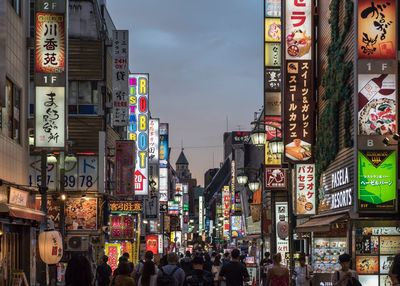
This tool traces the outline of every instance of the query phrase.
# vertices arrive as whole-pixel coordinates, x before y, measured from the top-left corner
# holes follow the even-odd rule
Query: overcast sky
[[[170,144],[172,148],[171,161],[174,167],[180,151],[182,141],[193,177],[198,179],[198,184],[203,185],[204,174],[207,169],[218,166],[223,159],[223,132],[236,130],[249,130],[254,112],[259,110],[263,103],[263,1],[259,0],[107,0],[107,6],[117,29],[127,29],[130,33],[130,71],[150,73],[150,109],[153,117],[170,124]]]

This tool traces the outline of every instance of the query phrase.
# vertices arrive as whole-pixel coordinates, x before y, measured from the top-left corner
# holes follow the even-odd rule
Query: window
[[[1,110],[2,114],[1,118],[2,120],[2,134],[13,139],[19,143],[20,143],[20,121],[21,91],[13,82],[6,78],[5,95],[5,103]]]
[[[98,90],[97,81],[69,81],[69,95],[68,100],[69,110],[69,114],[92,115],[96,115],[98,107],[98,94],[99,96]]]
[[[13,8],[18,16],[21,16],[21,0],[8,0],[10,4]]]

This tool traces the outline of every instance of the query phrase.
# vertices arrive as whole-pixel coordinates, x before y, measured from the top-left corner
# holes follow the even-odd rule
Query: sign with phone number
[[[64,189],[72,191],[97,191],[98,171],[98,164],[96,156],[79,156],[77,162],[65,162]],[[30,156],[29,181],[29,186],[37,186],[41,184],[41,160],[40,156]],[[58,179],[57,176],[57,163],[47,163],[47,185],[49,191],[55,191],[56,189]]]

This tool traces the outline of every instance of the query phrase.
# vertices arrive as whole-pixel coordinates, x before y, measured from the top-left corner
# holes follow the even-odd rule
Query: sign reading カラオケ
[[[35,88],[35,147],[40,148],[47,148],[63,149],[65,145],[66,132],[65,131],[66,119],[65,96],[66,74],[66,55],[67,39],[65,29],[66,21],[65,17],[66,11],[66,2],[62,0],[60,1],[51,0],[47,1],[35,1],[35,54],[34,58],[35,62],[34,76]]]
[[[135,174],[135,195],[148,195],[148,162],[149,140],[149,120],[148,116],[149,78],[149,74],[131,74],[129,77],[129,115],[128,136],[128,140],[132,140],[136,141],[137,152]]]

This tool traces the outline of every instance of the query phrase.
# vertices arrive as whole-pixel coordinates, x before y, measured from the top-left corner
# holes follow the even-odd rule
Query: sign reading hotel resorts
[[[128,140],[134,140],[136,143],[136,151],[137,155],[136,157],[135,180],[135,195],[148,195],[149,180],[148,179],[148,162],[149,140],[149,120],[148,116],[149,78],[149,74],[129,74],[129,115],[128,136]]]
[[[285,33],[284,37],[285,49],[284,53],[285,57],[285,64],[284,69],[285,79],[285,91],[283,112],[284,116],[284,122],[288,122],[284,126],[284,132],[285,158],[293,162],[311,162],[313,159],[313,151],[311,147],[314,141],[314,114],[313,77],[312,49],[313,37],[313,27],[312,23],[313,11],[313,0],[287,0],[285,7]]]
[[[113,126],[127,126],[129,119],[128,105],[129,101],[128,85],[129,67],[129,61],[128,57],[129,51],[129,31],[125,30],[113,30],[113,61],[112,65],[113,105]]]
[[[397,171],[396,152],[392,150],[383,150],[379,151],[358,151],[358,199],[359,201],[358,208],[360,212],[369,212],[396,211],[397,199],[397,186],[396,182],[397,178]]]
[[[398,33],[397,29],[398,23],[396,15],[398,11],[398,0],[359,0],[357,4],[357,52],[358,60],[357,65],[358,79],[357,93],[355,97],[355,114],[358,114],[358,172],[358,211],[367,213],[382,212],[397,212],[397,159],[398,146],[396,141],[392,140],[393,135],[398,133],[398,57],[397,53]],[[387,137],[391,141],[388,146],[383,146],[382,141]]]
[[[65,1],[60,1],[51,0],[47,1],[35,1],[35,8],[35,77],[35,147],[62,149],[65,147],[65,140],[66,134],[65,130],[66,120],[65,95],[66,73],[66,53],[67,39],[65,31],[65,22],[66,5]]]

